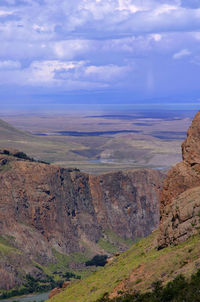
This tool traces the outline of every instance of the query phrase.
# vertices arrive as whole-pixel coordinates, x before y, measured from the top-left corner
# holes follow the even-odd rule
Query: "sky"
[[[70,104],[76,108],[84,104],[99,106],[117,105],[122,106],[126,104],[138,106],[164,106],[172,108],[198,108],[200,96],[200,0],[51,0],[0,0],[0,104],[2,109],[44,108],[61,109]]]

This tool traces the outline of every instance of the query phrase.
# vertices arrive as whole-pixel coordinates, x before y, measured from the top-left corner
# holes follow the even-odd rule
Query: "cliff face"
[[[0,288],[10,288],[20,283],[20,276],[30,272],[36,275],[41,274],[35,263],[46,265],[50,263],[56,263],[55,251],[67,255],[77,252],[83,253],[89,249],[91,254],[106,253],[98,244],[99,240],[105,236],[104,230],[110,230],[121,237],[134,239],[138,237],[145,236],[158,226],[159,220],[159,194],[163,176],[159,171],[141,170],[113,173],[97,176],[88,175],[72,169],[65,169],[41,163],[37,163],[17,158],[10,155],[0,154],[0,251]],[[5,245],[9,252],[4,251],[1,245],[2,240]]]
[[[176,244],[188,238],[193,234],[198,232],[199,227],[200,207],[199,197],[200,193],[200,110],[196,115],[188,131],[186,140],[182,143],[182,149],[183,161],[179,163],[169,171],[168,175],[164,182],[163,189],[161,195],[161,213],[160,234],[158,240],[158,245],[160,249],[170,244]]]
[[[160,172],[151,170],[134,170],[136,171],[119,172],[97,176],[89,176],[90,190],[98,223],[100,225],[105,229],[111,229],[124,238],[133,238],[144,237],[154,230],[159,223],[159,206],[160,190],[162,183],[163,176]]]

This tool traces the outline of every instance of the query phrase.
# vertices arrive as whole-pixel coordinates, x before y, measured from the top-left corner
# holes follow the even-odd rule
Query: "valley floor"
[[[45,161],[64,167],[74,167],[78,168],[82,171],[97,174],[130,168],[146,168],[167,169],[177,162],[181,160],[181,154],[180,143],[186,136],[186,131],[191,121],[192,112],[177,112],[166,113],[163,117],[161,113],[156,116],[150,112],[139,113],[135,112],[131,114],[116,115],[114,114],[101,115],[98,113],[95,115],[87,115],[75,113],[71,114],[33,114],[5,115],[1,118],[18,129],[13,128],[8,132],[9,126],[0,121],[0,144],[2,148],[13,148],[21,150],[30,156]]]

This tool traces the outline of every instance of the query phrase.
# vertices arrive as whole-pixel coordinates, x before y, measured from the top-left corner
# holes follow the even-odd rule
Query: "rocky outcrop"
[[[200,213],[198,191],[200,194],[200,110],[196,115],[188,131],[186,140],[182,143],[182,150],[183,160],[170,170],[164,182],[161,197],[161,212],[160,233],[158,239],[158,247],[161,248],[165,247],[170,244],[176,244],[184,240],[193,234],[196,233],[199,227],[199,219],[198,214]]]
[[[183,142],[182,147],[182,152],[183,160],[192,166],[198,164],[200,164],[200,121],[200,111],[199,111],[194,118],[192,124],[188,130],[187,135],[187,139]]]
[[[65,281],[62,286],[61,288],[55,288],[52,290],[51,291],[49,294],[49,299],[50,299],[64,290],[72,283],[69,281]]]
[[[200,227],[200,187],[195,187],[197,188],[188,189],[177,197],[172,204],[166,206],[165,211],[166,218],[162,222],[160,227],[159,247],[164,247],[171,244],[177,244],[184,241],[193,235],[199,233]]]
[[[109,230],[121,237],[133,239],[147,235],[159,224],[159,194],[163,176],[159,171],[140,170],[112,173],[99,176],[88,175],[76,169],[65,169],[50,165],[22,159],[12,155],[13,154],[0,154],[0,239],[7,240],[6,245],[9,249],[9,253],[15,254],[15,260],[10,262],[11,257],[7,255],[0,249],[1,258],[0,267],[3,275],[10,272],[4,267],[7,262],[13,277],[5,286],[10,288],[20,282],[21,275],[29,273],[37,275],[41,273],[36,264],[44,265],[56,263],[55,251],[68,255],[77,252],[83,253],[89,249],[91,254],[106,253],[98,243],[100,239],[104,237],[104,231]],[[0,277],[0,288],[5,288],[4,284]]]

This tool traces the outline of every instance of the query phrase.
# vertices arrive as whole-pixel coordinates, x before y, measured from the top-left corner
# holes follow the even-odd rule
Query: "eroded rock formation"
[[[106,252],[97,244],[104,235],[104,230],[110,230],[124,238],[134,238],[146,236],[159,225],[159,195],[162,184],[163,175],[158,171],[146,170],[138,170],[123,172],[111,173],[99,176],[88,175],[75,169],[65,169],[50,165],[21,159],[8,154],[0,154],[0,235],[3,240],[8,240],[9,257],[1,252],[0,268],[3,277],[7,272],[9,282],[5,285],[10,288],[19,283],[20,274],[26,273],[39,274],[36,263],[43,265],[56,262],[54,250],[67,255],[76,252],[84,253],[88,248],[93,254]],[[5,288],[4,278],[0,278],[0,288]],[[9,259],[15,259],[10,263]],[[8,275],[11,270],[12,274]]]

